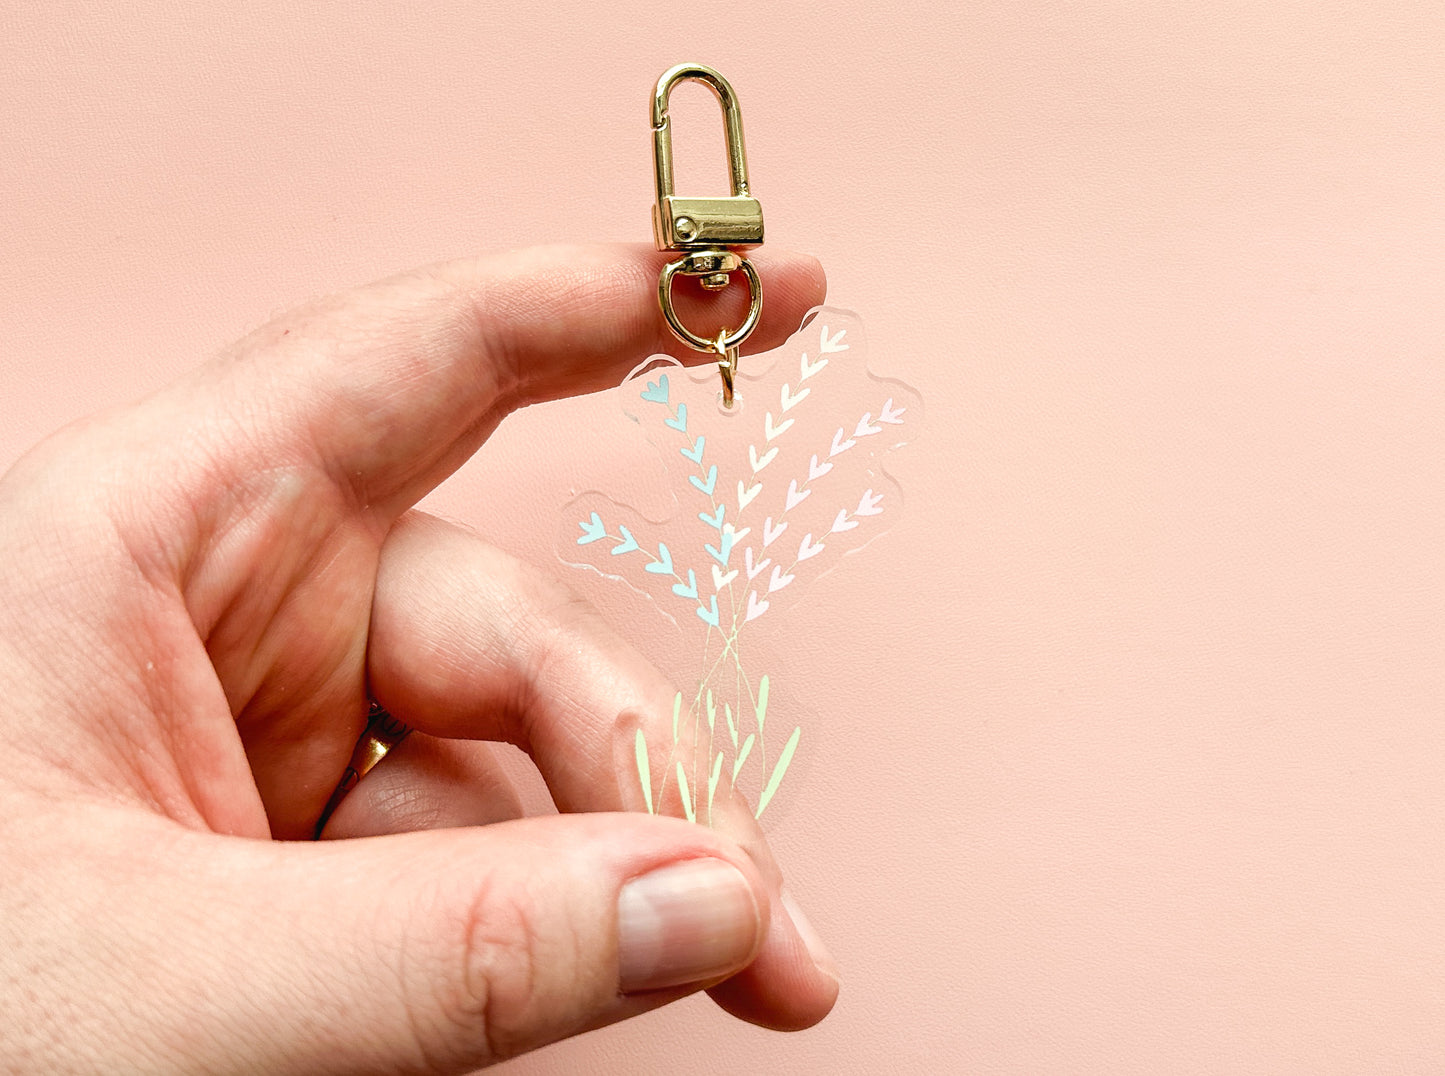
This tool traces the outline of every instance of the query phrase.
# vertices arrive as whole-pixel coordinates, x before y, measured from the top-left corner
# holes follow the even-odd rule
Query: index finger
[[[647,355],[669,351],[691,361],[707,361],[671,337],[657,305],[657,279],[668,256],[641,245],[548,246],[439,264],[328,298],[290,312],[238,343],[222,366],[229,411],[247,413],[272,458],[307,454],[362,504],[393,518],[467,460],[508,412],[529,403],[613,387]],[[821,268],[814,258],[777,250],[757,251],[753,258],[764,282],[765,308],[748,350],[765,350],[782,342],[810,308],[821,303],[825,286]],[[693,280],[675,284],[675,303],[684,321],[704,336],[741,323],[749,301],[745,286],[707,294]]]

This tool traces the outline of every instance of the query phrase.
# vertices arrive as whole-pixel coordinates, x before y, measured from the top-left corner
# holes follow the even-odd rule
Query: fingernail
[[[818,969],[836,982],[840,980],[839,968],[836,961],[813,926],[787,889],[781,891],[781,901]]]
[[[758,908],[749,882],[735,866],[716,859],[698,859],[670,865],[633,879],[622,888],[618,901],[619,981],[622,992],[658,989],[716,978],[742,968],[755,951],[761,927]]]

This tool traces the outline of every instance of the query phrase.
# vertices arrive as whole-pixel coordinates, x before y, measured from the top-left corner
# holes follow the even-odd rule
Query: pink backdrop
[[[1400,2],[861,4],[721,15],[678,4],[292,3],[11,3],[0,14],[0,462],[74,415],[146,391],[296,300],[427,260],[548,240],[649,238],[650,168],[645,106],[655,76],[683,58],[718,65],[742,95],[753,171],[773,240],[823,257],[834,303],[862,312],[877,368],[918,386],[930,408],[925,436],[892,463],[909,503],[892,532],[818,583],[794,611],[793,676],[808,678],[826,728],[770,825],[795,893],[844,966],[840,1006],[819,1029],[787,1038],[731,1023],[701,1000],[512,1063],[510,1072],[1428,1072],[1445,1057],[1445,510],[1445,370],[1440,322],[1445,282],[1445,18],[1434,0]],[[626,488],[631,462],[571,428],[585,401],[520,413],[431,503],[532,559],[550,560],[556,510],[574,487]],[[662,622],[619,625],[653,646]]]

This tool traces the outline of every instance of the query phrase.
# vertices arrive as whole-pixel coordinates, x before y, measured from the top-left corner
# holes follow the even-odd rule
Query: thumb
[[[226,980],[245,994],[236,1007],[250,1026],[223,1047],[222,1068],[273,1073],[465,1072],[651,1009],[726,978],[750,963],[761,946],[769,913],[767,890],[744,852],[706,829],[676,820],[629,814],[528,818],[484,828],[426,832],[313,845],[233,844],[227,854],[263,863],[232,863],[226,872],[245,871],[250,927],[226,933],[237,945]],[[264,1016],[266,1035],[255,1035],[255,1016]]]

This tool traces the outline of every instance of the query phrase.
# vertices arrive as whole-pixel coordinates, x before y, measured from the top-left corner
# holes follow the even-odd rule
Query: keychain
[[[881,468],[882,457],[912,440],[921,418],[921,401],[910,387],[867,371],[860,319],[827,306],[810,312],[799,332],[780,348],[740,363],[740,348],[757,324],[763,304],[763,280],[745,253],[763,242],[762,208],[750,189],[740,106],[730,82],[710,67],[684,63],[662,74],[653,93],[652,120],[656,194],[652,223],[657,249],[679,255],[662,269],[657,288],[662,316],[679,341],[716,357],[716,366],[686,367],[668,355],[653,356],[633,371],[616,392],[623,410],[644,432],[665,461],[674,508],[660,523],[594,490],[568,504],[557,546],[563,562],[625,584],[677,627],[677,646],[662,663],[684,689],[673,698],[670,728],[663,734],[627,729],[635,762],[637,807],[710,824],[718,798],[739,794],[761,818],[804,753],[805,700],[799,684],[780,672],[801,628],[780,619],[779,609],[814,579],[875,539],[902,508],[899,487]],[[674,192],[669,96],[677,84],[691,79],[709,87],[721,103],[732,193],[719,197],[682,197]],[[672,303],[675,276],[694,276],[709,292],[726,288],[741,272],[751,299],[743,323],[707,339],[682,324]]]
[[[750,193],[741,114],[732,86],[715,70],[701,65],[683,64],[670,69],[660,78],[654,94],[652,110],[653,147],[656,199],[652,219],[657,250],[683,254],[663,268],[659,280],[659,302],[673,335],[693,349],[717,354],[725,407],[732,407],[740,347],[756,326],[762,310],[762,284],[753,264],[740,251],[762,245],[764,235],[761,205]],[[674,195],[672,136],[668,106],[671,92],[680,81],[700,81],[717,95],[723,112],[731,191],[730,197],[698,198]],[[750,306],[742,325],[730,332],[723,328],[712,341],[694,333],[681,322],[672,304],[672,282],[676,273],[697,277],[703,289],[718,290],[728,287],[732,271],[743,271],[750,293]]]

